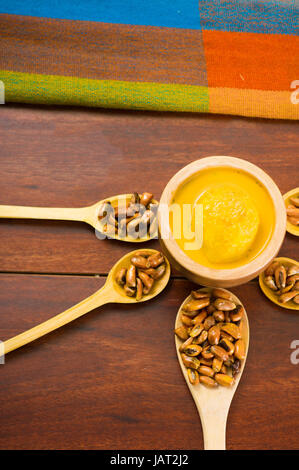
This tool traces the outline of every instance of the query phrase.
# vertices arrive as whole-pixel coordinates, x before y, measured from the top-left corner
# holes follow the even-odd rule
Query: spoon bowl
[[[115,233],[109,233],[109,236],[104,230],[103,224],[99,219],[99,213],[102,206],[109,201],[115,209],[119,203],[125,206],[130,200],[133,194],[123,194],[110,197],[100,201],[90,206],[79,208],[60,208],[38,207],[16,206],[0,205],[0,218],[34,219],[55,220],[63,220],[85,222],[94,228],[101,235],[97,238],[103,238],[107,237],[126,242],[137,243],[144,242],[157,237],[157,230],[143,237],[138,238],[134,238],[127,235],[122,237]],[[152,203],[155,204],[159,204],[153,198]]]
[[[126,295],[121,286],[118,285],[115,279],[116,273],[120,268],[129,266],[131,257],[138,253],[139,249],[128,253],[119,260],[112,268],[103,287],[87,298],[65,311],[36,326],[8,340],[3,343],[4,355],[35,340],[65,325],[102,305],[109,303],[138,303],[150,300],[158,295],[166,286],[170,277],[170,264],[164,255],[166,269],[162,278],[155,281],[152,289],[149,294],[145,295],[138,301],[134,298]],[[158,250],[148,249],[141,251],[145,251],[149,254],[157,253]]]
[[[299,310],[299,305],[295,303],[291,300],[285,303],[283,303],[278,300],[278,296],[276,292],[272,290],[266,285],[265,280],[265,272],[262,272],[259,276],[259,284],[262,291],[265,295],[270,300],[277,305],[283,308],[293,310]],[[273,260],[273,262],[277,261],[284,265],[286,267],[294,266],[298,266],[299,268],[299,263],[295,260],[290,258],[284,257],[278,257]]]
[[[98,215],[101,208],[103,204],[109,201],[114,209],[118,206],[118,204],[124,205],[128,204],[133,194],[123,194],[121,195],[117,195],[98,202],[88,208],[90,210],[86,210],[86,218],[84,221],[93,227],[102,235],[106,235],[104,229],[103,224],[99,219]],[[108,237],[110,238],[127,242],[133,242],[137,243],[144,242],[157,237],[157,229],[151,234],[147,234],[143,237],[133,238],[128,235],[124,236],[120,236],[116,233],[109,233]],[[151,203],[155,204],[159,202],[153,199]]]
[[[170,264],[167,258],[164,255],[165,261],[166,269],[163,277],[155,282],[152,289],[149,294],[144,294],[138,302],[134,297],[128,297],[125,293],[123,289],[116,281],[116,272],[122,268],[128,268],[130,265],[130,261],[133,256],[141,250],[136,250],[129,253],[124,256],[114,265],[110,271],[105,285],[107,289],[109,289],[111,293],[113,292],[114,299],[113,302],[122,303],[137,303],[144,302],[150,300],[158,295],[166,286],[169,280],[171,271]],[[142,249],[142,252],[145,252],[151,255],[157,253],[157,250],[151,249]]]
[[[286,208],[291,203],[290,198],[299,196],[299,187],[297,187],[284,194],[283,197],[285,204]],[[299,236],[299,226],[297,226],[293,224],[292,225],[287,217],[287,219],[286,230],[291,234],[297,236]]]
[[[226,423],[230,405],[237,388],[243,372],[247,356],[249,344],[249,324],[247,314],[243,305],[237,297],[233,294],[233,299],[236,304],[241,304],[244,309],[244,314],[239,326],[241,334],[246,346],[246,355],[241,364],[240,370],[235,378],[234,384],[230,387],[219,386],[216,388],[208,388],[201,384],[195,385],[190,384],[187,373],[187,370],[183,363],[179,349],[181,342],[175,335],[175,343],[179,362],[184,376],[199,413],[201,421],[204,439],[204,446],[205,450],[225,450],[226,444]],[[184,301],[180,307],[175,322],[175,329],[182,325],[181,320],[182,307],[192,299],[190,294]],[[201,292],[211,292],[212,288],[206,287],[198,290]]]

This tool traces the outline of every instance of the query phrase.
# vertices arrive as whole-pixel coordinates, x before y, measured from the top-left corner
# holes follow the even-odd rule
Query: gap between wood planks
[[[20,275],[43,276],[55,276],[59,277],[60,276],[79,277],[106,278],[108,275],[108,273],[62,273],[44,272],[22,271],[0,271],[0,275]],[[188,279],[187,278],[183,276],[178,274],[173,274],[175,275],[171,275],[171,278],[175,280],[183,280],[188,281]],[[258,283],[258,278],[255,278],[248,282],[251,283]]]

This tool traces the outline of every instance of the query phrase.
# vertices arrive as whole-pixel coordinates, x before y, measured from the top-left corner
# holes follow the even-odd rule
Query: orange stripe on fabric
[[[289,90],[292,80],[298,79],[299,65],[299,37],[290,35],[268,34],[237,32],[209,31],[205,30],[203,34],[208,80],[208,85],[212,87],[227,87],[247,89],[274,90]]]
[[[291,101],[291,91],[248,90],[244,89],[226,88],[216,88],[208,87],[209,99],[209,112],[219,114],[229,114],[256,117],[284,119],[299,119],[299,104],[293,104]]]

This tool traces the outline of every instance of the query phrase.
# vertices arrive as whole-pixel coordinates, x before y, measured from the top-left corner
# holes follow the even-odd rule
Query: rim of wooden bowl
[[[189,164],[177,172],[170,180],[163,191],[158,212],[159,232],[161,243],[167,254],[173,261],[175,266],[180,270],[188,277],[204,285],[211,286],[229,287],[242,284],[252,279],[265,269],[277,254],[281,246],[285,236],[286,230],[286,210],[282,194],[270,176],[259,167],[245,160],[239,158],[227,156],[211,156],[204,157]],[[193,260],[181,250],[172,235],[169,225],[168,217],[164,217],[163,224],[166,224],[169,232],[169,238],[161,240],[161,221],[163,217],[163,211],[171,202],[179,186],[191,177],[202,170],[217,167],[227,167],[242,170],[251,175],[261,183],[267,191],[274,205],[275,219],[275,226],[270,240],[262,252],[254,259],[248,263],[237,268],[223,269],[214,269],[199,264]]]
[[[299,226],[292,225],[287,219],[286,228],[287,232],[288,232],[293,235],[298,236],[299,236]],[[289,191],[285,194],[283,196],[284,201],[286,206],[289,198],[295,195],[299,195],[299,187],[298,187]]]

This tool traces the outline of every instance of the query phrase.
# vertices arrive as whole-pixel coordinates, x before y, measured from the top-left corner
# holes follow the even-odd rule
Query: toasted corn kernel
[[[231,321],[230,314],[230,313],[231,312],[227,311],[223,313],[225,313],[225,322],[228,323]]]
[[[193,326],[192,319],[189,317],[183,314],[181,316],[181,320],[183,324],[189,327]]]
[[[287,278],[287,284],[293,284],[299,280],[299,274],[295,274],[290,276]]]
[[[230,359],[226,361],[225,360],[224,365],[228,367],[228,368],[231,367],[234,362],[235,359],[234,356],[230,356],[229,358]]]
[[[220,310],[217,310],[213,312],[213,315],[217,323],[218,322],[223,322],[225,318],[224,312]]]
[[[185,341],[180,345],[179,350],[181,352],[183,352],[185,348],[191,344],[192,344],[193,340],[193,338],[192,337],[188,337],[186,341]]]
[[[212,359],[213,359],[214,355],[214,353],[210,350],[209,346],[207,347],[201,352],[201,356],[205,359],[207,360]]]
[[[197,310],[191,311],[184,310],[186,309],[183,306],[182,310],[184,315],[189,316],[187,317],[194,318],[196,315],[197,317],[198,312]]]
[[[149,276],[153,278],[154,278],[156,271],[154,268],[141,269],[141,271],[139,267],[138,273],[139,272],[143,272]]]
[[[193,385],[197,385],[199,382],[199,376],[198,372],[194,369],[188,368],[187,371],[189,382]]]
[[[213,325],[208,331],[208,339],[210,344],[212,345],[216,345],[219,343],[220,335],[220,329],[219,325]]]
[[[207,366],[200,366],[198,370],[200,374],[211,377],[215,376],[214,375],[214,370],[211,368]]]
[[[149,294],[154,283],[154,280],[151,278],[150,277],[151,280],[149,285],[147,286],[143,286],[143,294],[147,295],[148,294]]]
[[[203,324],[198,324],[196,325],[192,328],[190,332],[190,336],[194,338],[197,336],[199,336],[203,329],[204,329]]]
[[[224,374],[223,374],[217,373],[219,374],[215,374],[215,378],[218,383],[219,384],[225,386],[230,386],[234,383],[234,379],[228,375]]]
[[[157,269],[156,267],[155,271],[152,276],[155,280],[160,279],[164,274],[166,270],[166,266],[167,265],[164,264],[160,265]]]
[[[298,226],[299,224],[299,217],[295,218],[297,217],[292,217],[288,216],[288,221],[293,225]]]
[[[224,299],[226,300],[233,301],[234,299],[233,294],[228,291],[224,289],[218,288],[214,288],[212,292],[213,297],[218,298]]]
[[[295,265],[291,265],[288,269],[287,271],[287,275],[290,276],[295,274],[299,274],[299,266]]]
[[[277,261],[273,261],[268,267],[265,271],[265,276],[273,276],[276,268],[281,264]]]
[[[283,294],[288,292],[292,290],[295,285],[296,284],[288,284],[290,285],[286,285],[286,287],[280,290],[280,294]]]
[[[297,295],[292,299],[295,304],[299,304],[299,294]]]
[[[164,256],[159,252],[156,253],[148,257],[149,267],[156,268],[161,265],[164,261]]]
[[[191,294],[193,298],[199,300],[197,299],[208,298],[212,295],[208,292],[203,292],[200,290],[196,290],[198,291],[192,291]]]
[[[201,364],[204,365],[209,366],[207,367],[212,367],[213,362],[213,358],[209,359],[204,359],[201,355],[200,360]]]
[[[210,301],[210,299],[208,298],[203,298],[205,299],[192,300],[183,306],[183,310],[187,312],[196,312],[209,305]]]
[[[131,287],[130,287],[127,285],[124,286],[124,290],[126,294],[126,295],[131,297],[135,295],[135,289]]]
[[[298,196],[296,197],[292,197],[291,196],[290,201],[295,207],[299,207],[299,198]]]
[[[233,338],[237,339],[241,338],[241,335],[239,327],[236,324],[232,323],[226,323],[221,326],[221,330],[225,331],[227,333],[233,337]]]
[[[139,250],[135,252],[135,256],[141,256],[147,258],[152,254],[152,253],[145,250]]]
[[[192,357],[197,356],[201,353],[202,349],[202,347],[196,344],[192,344],[187,346],[184,348],[184,353]]]
[[[213,379],[212,378],[207,376],[201,375],[199,378],[200,383],[208,387],[214,388],[218,386],[217,382]]]
[[[141,217],[139,216],[135,216],[129,223],[128,221],[127,227],[127,231],[129,235],[134,236],[136,234],[136,230],[141,221]]]
[[[142,282],[145,287],[150,288],[152,287],[153,283],[154,280],[149,276],[145,273],[141,271],[138,271],[138,274]]]
[[[195,316],[192,320],[192,322],[194,325],[199,324],[203,322],[207,316],[207,313],[205,309],[202,312]]]
[[[299,208],[293,207],[288,207],[287,210],[287,215],[290,217],[298,218],[299,216]]]
[[[219,359],[223,361],[225,361],[229,359],[229,356],[227,351],[221,347],[217,345],[213,345],[212,347],[211,345],[211,353]]]
[[[104,217],[109,213],[111,213],[113,212],[113,208],[110,201],[104,201],[100,206],[98,210],[98,218],[100,219]]]
[[[152,218],[154,217],[154,213],[150,210],[146,210],[142,216],[141,221],[140,221],[143,227],[145,227],[147,230],[147,225]]]
[[[208,314],[211,314],[216,311],[216,307],[212,304],[211,303],[208,307],[207,305],[207,309],[206,309]]]
[[[220,373],[225,374],[227,374],[227,367],[224,363],[221,368]]]
[[[226,338],[222,338],[219,344],[229,355],[232,355],[234,353],[235,347],[233,343]]]
[[[126,268],[122,268],[117,272],[116,277],[116,281],[118,284],[123,286],[125,284],[126,278],[126,274],[127,270]]]
[[[203,330],[198,337],[195,338],[194,342],[197,344],[201,344],[205,341],[207,340],[208,336],[208,332],[205,330]]]
[[[279,265],[275,270],[274,274],[276,286],[280,289],[283,289],[286,285],[286,270],[283,265]]]
[[[105,230],[103,231],[109,235],[112,235],[116,233],[116,231],[115,226],[109,223],[107,224],[106,224],[103,230]]]
[[[278,297],[278,299],[281,303],[285,303],[293,299],[298,293],[298,291],[294,290],[296,291],[291,291],[283,294]]]
[[[276,291],[278,289],[275,282],[274,277],[271,275],[264,277],[264,282],[266,285],[266,286],[272,290]]]
[[[205,319],[205,320],[203,324],[205,329],[205,330],[209,330],[212,326],[214,326],[216,322],[214,317],[211,315],[209,316]]]
[[[130,203],[127,209],[126,213],[127,217],[131,217],[140,216],[140,204],[136,203]]]
[[[133,256],[131,259],[131,263],[136,267],[142,269],[146,269],[150,267],[149,262],[148,264],[148,259],[144,257],[140,256]]]
[[[199,369],[200,365],[200,361],[195,357],[191,357],[186,355],[187,354],[182,353],[181,355],[182,359],[183,362],[186,367],[189,368],[195,369]]]
[[[140,204],[145,206],[145,207],[150,203],[153,198],[153,194],[152,194],[148,192],[145,192],[140,195]]]
[[[128,269],[126,275],[126,283],[128,287],[136,287],[136,269],[134,265],[131,265]]]
[[[245,343],[243,339],[240,339],[236,341],[234,350],[234,354],[237,359],[241,360],[245,359],[246,353]]]
[[[174,330],[176,335],[181,339],[185,341],[186,340],[188,339],[188,332],[185,326],[180,326]]]
[[[140,197],[138,193],[136,192],[134,192],[131,197],[130,202],[130,204],[139,204],[140,202]]]
[[[229,300],[225,300],[220,298],[218,298],[214,301],[214,305],[218,310],[227,311],[233,310],[236,308],[236,304],[233,302]]]
[[[236,309],[230,312],[230,315],[231,321],[236,322],[240,321],[242,318],[244,314],[244,309],[242,305],[237,305]]]
[[[234,340],[234,338],[230,335],[224,331],[222,329],[221,331],[221,335],[220,333],[221,338],[226,338],[230,341],[233,342]]]
[[[223,364],[223,361],[215,357],[213,360],[212,364],[212,368],[216,373],[220,372]]]
[[[143,292],[143,285],[140,279],[138,277],[136,280],[136,299],[137,301],[141,300]]]

